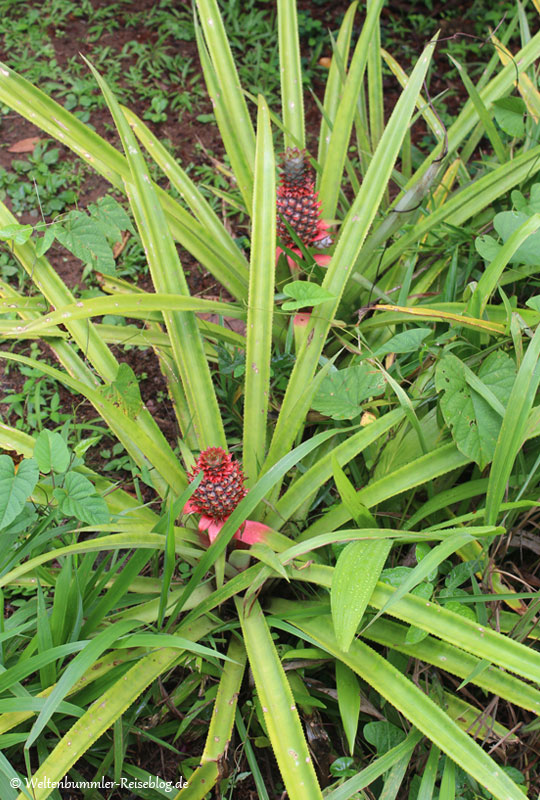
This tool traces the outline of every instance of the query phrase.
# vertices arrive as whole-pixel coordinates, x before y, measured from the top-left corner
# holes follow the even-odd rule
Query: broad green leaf
[[[532,216],[510,212],[505,212],[501,215],[497,215],[499,220],[496,226],[503,237],[504,242],[501,246],[491,237],[478,237],[475,242],[476,249],[488,262],[484,273],[481,277],[467,307],[467,314],[475,318],[482,317],[491,296],[501,278],[504,270],[509,262],[523,258],[529,258],[530,244],[539,243],[537,230],[540,225],[540,215],[535,213]],[[531,257],[535,259],[534,248],[531,252]]]
[[[450,555],[472,541],[473,537],[464,528],[463,531],[455,533],[448,539],[435,546],[410,572],[405,579],[401,582],[392,596],[378,611],[372,622],[377,619],[408,593],[424,594],[420,587],[421,582]],[[432,587],[428,583],[427,598],[431,597]]]
[[[38,481],[39,471],[37,462],[32,459],[23,459],[16,470],[12,459],[7,455],[0,455],[0,529],[7,527],[21,512],[27,499],[32,493]]]
[[[293,298],[293,300],[284,302],[281,307],[285,311],[289,311],[312,306],[316,306],[333,298],[333,296],[320,286],[316,284],[305,281],[293,281],[283,287],[283,293],[287,296]]]
[[[521,98],[508,96],[494,101],[493,106],[495,119],[504,132],[513,137],[520,138],[524,136],[525,129],[524,122],[524,115],[527,109],[525,103]]]
[[[417,328],[405,331],[394,336],[378,348],[374,353],[376,357],[380,358],[389,353],[403,353],[414,352],[418,350],[423,342],[433,331],[429,328]]]
[[[110,518],[110,514],[105,501],[101,496],[97,495],[91,482],[81,474],[75,472],[71,472],[66,475],[64,487],[54,489],[54,495],[63,514],[74,517],[90,524],[106,523]]]
[[[72,211],[54,224],[54,231],[57,239],[62,245],[85,263],[106,274],[115,274],[115,262],[111,246],[107,240],[100,225],[89,215],[80,211]]]
[[[0,240],[5,241],[12,241],[18,244],[22,244],[26,243],[33,233],[33,227],[29,225],[23,225],[15,223],[14,224],[8,225],[0,229]]]
[[[112,241],[121,241],[123,231],[129,231],[135,235],[135,230],[129,216],[121,205],[110,195],[106,195],[97,200],[96,204],[90,204],[87,209],[92,218],[100,227],[107,238]]]
[[[67,446],[63,438],[59,433],[44,429],[39,434],[36,439],[33,455],[38,464],[40,472],[47,474],[53,471],[59,473],[65,472],[68,467],[70,459],[70,454]]]
[[[360,624],[371,595],[383,568],[392,544],[391,539],[350,542],[341,552],[335,567],[331,591],[331,608],[336,636],[342,648],[347,651]],[[340,496],[359,528],[377,528],[376,523],[371,513],[362,503],[356,490],[333,456],[333,467],[334,477]]]
[[[56,236],[55,232],[54,225],[53,225],[46,228],[42,237],[38,238],[36,245],[36,254],[38,258],[44,255],[50,248]]]
[[[511,192],[511,200],[516,210],[524,213],[531,214],[540,213],[540,183],[535,183],[530,188],[529,200],[517,189]]]
[[[439,362],[436,369],[436,389],[443,393],[440,402],[442,413],[452,433],[455,442],[460,451],[476,462],[482,470],[492,460],[502,421],[501,416],[481,394],[471,387],[467,366],[458,358],[449,352]],[[515,364],[508,355],[499,350],[492,353],[484,360],[478,372],[478,377],[487,390],[491,391],[504,408],[508,401],[515,380]]]
[[[369,398],[382,394],[385,389],[385,380],[379,370],[367,363],[362,363],[358,365],[331,372],[324,378],[318,391],[313,401],[313,408],[321,413],[331,417],[336,420],[353,419],[360,415],[362,411],[362,403]]]
[[[380,542],[376,540],[352,542],[345,547],[338,558],[332,579],[331,598],[332,617],[337,640],[341,649],[348,650],[364,614],[387,558],[392,544],[391,540],[381,538]]]
[[[364,738],[375,747],[378,755],[382,755],[398,745],[405,740],[406,736],[404,731],[386,720],[380,720],[378,721],[370,722],[364,725],[363,732]]]
[[[119,366],[115,380],[111,383],[102,389],[103,395],[116,406],[125,412],[130,419],[135,419],[141,411],[143,405],[137,378],[132,368],[126,362],[122,362]]]
[[[520,211],[504,211],[495,215],[493,222],[494,228],[505,244],[512,234],[530,219],[530,215]],[[512,263],[524,264],[530,266],[537,266],[540,262],[539,250],[540,246],[540,232],[536,232],[528,236],[524,242],[519,246],[513,255],[509,260]],[[489,242],[490,237],[485,236],[484,239],[488,240],[487,249],[485,243],[481,246],[480,254],[485,257],[484,252],[490,252],[494,249],[493,244]],[[501,245],[497,245],[498,251]]]
[[[348,743],[351,756],[354,754],[354,749],[355,741],[358,725],[361,702],[360,686],[356,674],[340,661],[336,661],[336,687],[338,699],[338,704],[343,727]]]
[[[525,304],[529,307],[535,310],[540,312],[540,295],[537,295],[528,299],[527,299]]]
[[[495,238],[489,235],[483,235],[475,238],[475,247],[480,256],[487,262],[490,263],[496,258],[501,249],[501,245],[497,242]]]

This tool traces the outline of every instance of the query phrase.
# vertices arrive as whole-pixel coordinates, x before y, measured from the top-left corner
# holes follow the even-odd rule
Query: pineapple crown
[[[191,481],[202,470],[204,474],[204,478],[214,481],[218,481],[231,470],[231,465],[234,459],[222,447],[211,447],[201,452],[190,477]]]
[[[282,193],[288,193],[299,196],[313,192],[314,186],[306,156],[307,156],[306,150],[295,147],[291,149],[289,146],[281,156],[281,164],[280,189]]]

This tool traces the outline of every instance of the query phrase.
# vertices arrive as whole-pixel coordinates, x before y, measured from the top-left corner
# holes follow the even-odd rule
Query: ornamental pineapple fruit
[[[245,478],[238,462],[229,454],[219,447],[210,447],[201,453],[192,471],[187,477],[191,483],[202,470],[204,477],[190,499],[191,510],[217,520],[223,520],[228,517],[247,493],[244,483]]]
[[[287,229],[280,215],[284,217],[300,239],[307,246],[314,245],[321,232],[320,217],[320,203],[317,199],[317,194],[314,190],[314,183],[310,169],[306,161],[306,152],[297,148],[287,148],[282,157],[280,183],[277,192],[277,236],[288,246],[295,246]]]

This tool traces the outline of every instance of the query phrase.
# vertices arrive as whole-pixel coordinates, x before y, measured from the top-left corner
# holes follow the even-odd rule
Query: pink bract
[[[238,543],[249,546],[256,543],[265,541],[268,534],[271,530],[267,525],[251,520],[246,520],[235,533],[233,537]],[[211,543],[213,542],[228,519],[218,520],[201,514],[198,527],[201,533],[206,532]],[[197,513],[197,509],[193,505],[190,499],[184,507],[183,514]]]
[[[313,246],[317,247],[317,242],[321,242],[329,238],[328,232],[329,228],[328,223],[323,220],[319,220],[318,225],[318,232],[313,241]],[[276,249],[276,265],[281,254],[285,253],[290,270],[293,275],[302,272],[298,264],[294,259],[278,246]],[[320,253],[313,254],[314,261],[321,266],[328,266],[331,260],[331,256]],[[295,247],[291,247],[287,248],[300,257],[302,254],[300,249]]]

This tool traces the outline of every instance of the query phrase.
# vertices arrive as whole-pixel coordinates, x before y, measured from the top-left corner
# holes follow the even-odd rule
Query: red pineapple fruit
[[[190,510],[215,520],[223,520],[228,517],[247,493],[244,483],[244,476],[239,464],[232,456],[219,447],[210,447],[201,453],[192,471],[187,477],[191,483],[202,470],[204,477],[190,499]]]
[[[277,235],[286,245],[290,247],[295,245],[280,215],[284,217],[300,239],[307,246],[321,246],[318,242],[322,230],[320,216],[320,203],[317,199],[317,194],[314,190],[314,183],[310,169],[307,163],[305,151],[297,148],[287,148],[282,156],[280,185],[277,191]],[[332,240],[328,240],[322,246],[326,247]]]

